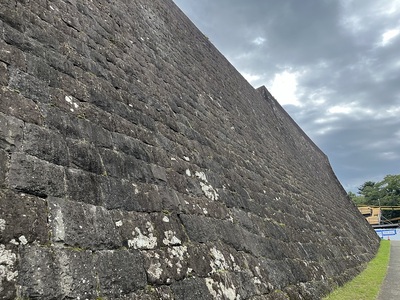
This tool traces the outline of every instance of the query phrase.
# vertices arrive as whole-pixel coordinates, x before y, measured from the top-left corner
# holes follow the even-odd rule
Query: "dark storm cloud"
[[[269,89],[278,74],[295,74],[297,86],[295,93],[297,100],[290,105],[277,95],[277,100],[284,104],[285,109],[328,156],[335,171],[344,187],[356,191],[356,187],[368,180],[381,180],[385,174],[400,174],[400,26],[400,1],[352,0],[331,1],[327,0],[251,0],[247,1],[235,0],[174,0],[191,19],[244,76],[256,87],[266,85]]]

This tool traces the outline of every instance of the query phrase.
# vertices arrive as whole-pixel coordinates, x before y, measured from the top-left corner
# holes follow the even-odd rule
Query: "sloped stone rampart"
[[[290,118],[265,88],[254,90],[170,0],[117,0],[113,1],[43,0],[0,0],[0,299],[7,299],[241,299],[318,299],[337,284],[342,284],[357,274],[376,252],[379,240],[351,202],[332,171],[327,158]]]

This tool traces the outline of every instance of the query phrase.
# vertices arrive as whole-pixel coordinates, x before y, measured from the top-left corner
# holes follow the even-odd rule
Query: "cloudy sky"
[[[335,172],[345,189],[357,192],[357,187],[366,181],[381,181],[386,174],[400,174],[400,0],[246,0],[173,0],[254,87],[265,85],[285,109],[307,134],[327,155]]]

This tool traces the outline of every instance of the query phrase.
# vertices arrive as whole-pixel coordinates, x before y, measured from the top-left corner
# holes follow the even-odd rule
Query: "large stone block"
[[[24,71],[26,70],[26,56],[23,51],[6,43],[2,40],[0,40],[0,60],[5,63],[6,63],[7,66],[14,67]],[[3,29],[3,23],[1,23],[0,28]]]
[[[55,250],[55,258],[60,274],[60,286],[63,297],[73,299],[83,298],[86,299],[95,299],[98,295],[99,292],[97,286],[97,276],[94,261],[94,256],[92,251],[84,251],[80,249],[59,249]]]
[[[103,149],[100,153],[103,164],[107,175],[119,178],[127,179],[135,181],[144,182],[149,182],[153,181],[153,178],[150,165],[149,165],[142,161],[135,158],[135,157],[127,155],[123,153],[106,149]]]
[[[45,200],[32,196],[21,193],[17,193],[7,190],[0,190],[0,243],[15,245],[33,243],[46,244],[49,240],[49,229],[47,223],[47,204]]]
[[[19,31],[8,24],[4,22],[3,25],[3,38],[6,43],[15,47],[24,52],[27,51],[27,52],[32,51],[35,49],[34,41],[29,39],[25,36]]]
[[[215,221],[213,219],[205,217],[197,216],[184,215],[180,215],[181,220],[187,231],[190,240],[195,242],[204,243],[208,241],[215,241],[219,238],[219,233],[215,225]]]
[[[0,190],[0,299],[15,299],[16,297],[19,272],[18,265],[20,258],[18,254],[18,247],[24,247],[27,245],[48,243],[49,232],[47,225],[47,207],[46,202],[42,199],[13,192],[6,190]]]
[[[66,195],[69,200],[73,201],[82,202],[94,205],[101,205],[103,202],[104,195],[102,194],[101,185],[103,181],[103,177],[95,174],[83,171],[79,169],[68,168],[65,172],[66,176]]]
[[[188,256],[187,246],[173,246],[168,248],[165,250],[159,250],[147,251],[144,253],[145,261],[145,265],[147,276],[148,281],[150,284],[161,285],[167,285],[177,281],[183,280],[184,278],[188,276],[190,270],[188,267],[188,262],[189,254]]]
[[[59,74],[60,80],[60,87],[66,94],[70,95],[75,98],[79,101],[87,101],[89,96],[88,88],[86,84],[75,78],[81,76],[81,72],[79,68],[74,67],[73,62],[69,60],[65,60],[59,53],[52,52],[50,58],[51,59],[50,64],[58,70],[64,73]]]
[[[94,299],[98,296],[97,281],[97,276],[94,263],[94,258],[91,251],[84,251],[73,249],[69,249],[63,250],[59,249],[53,250],[47,247],[29,246],[25,246],[19,251],[20,259],[18,270],[19,274],[19,279],[18,284],[21,297],[45,299],[62,299],[66,298],[75,299],[81,298],[90,299]]]
[[[116,250],[112,251],[101,251],[96,254],[94,259],[95,269],[98,277],[99,291],[100,296],[112,299],[114,299],[145,288],[147,281],[146,274],[144,269],[142,257],[138,251],[133,252],[125,250]]]
[[[101,159],[97,150],[95,147],[87,142],[77,140],[67,139],[68,146],[68,150],[70,159],[71,167],[74,168],[97,174],[104,174],[105,172],[101,162]]]
[[[213,299],[213,295],[210,292],[208,288],[204,279],[200,278],[190,278],[179,282],[175,284],[171,287],[177,300],[204,300]]]
[[[24,136],[23,145],[24,151],[28,154],[57,165],[65,166],[69,166],[69,154],[68,150],[67,143],[63,137],[58,134],[54,132],[39,126],[31,124],[26,124],[24,131]]]
[[[64,172],[64,168],[50,163],[32,156],[21,153],[13,153],[11,159],[9,175],[9,185],[12,189],[29,194],[45,198],[49,196],[59,197],[65,195]]]
[[[8,85],[9,77],[9,72],[8,68],[6,64],[0,61],[0,86],[6,86]]]
[[[190,242],[187,247],[188,255],[188,274],[191,276],[197,276],[203,278],[207,277],[212,271],[212,267],[211,262],[212,260],[210,248],[210,244],[198,243]]]
[[[121,237],[124,246],[128,248],[136,249],[147,250],[155,249],[160,246],[161,242],[158,237],[157,233],[155,229],[155,225],[150,214],[146,213],[125,212],[117,211],[112,211],[112,216],[118,231]]]
[[[39,102],[48,103],[50,100],[50,90],[47,84],[33,76],[26,73],[18,69],[13,69],[11,73],[10,78],[9,88],[18,91],[26,98],[34,100],[35,102]]]
[[[28,55],[27,60],[27,72],[35,77],[40,80],[46,83],[48,86],[57,88],[60,84],[59,83],[59,74],[57,70],[50,66],[46,60],[40,57],[33,55]],[[48,51],[42,47],[40,55],[44,52]]]
[[[39,108],[33,100],[28,99],[24,97],[17,91],[6,89],[0,89],[0,97],[2,100],[0,103],[0,112],[1,112],[7,115],[13,116],[26,122],[36,124],[43,124],[43,116]]]
[[[23,134],[24,122],[16,118],[9,116],[3,115],[5,114],[0,113],[0,148],[1,148],[7,151],[15,150],[17,148],[21,145]]]
[[[47,247],[31,246],[25,246],[20,251],[20,258],[18,272],[18,278],[19,292],[22,297],[44,299],[58,299],[62,298],[62,292],[60,284],[60,267],[57,262],[55,255],[52,249]]]
[[[10,158],[9,160],[9,154],[5,151],[1,149],[0,150],[0,189],[5,188],[6,186],[6,178],[8,171]]]
[[[100,179],[100,186],[103,199],[103,205],[108,209],[120,209],[128,211],[148,211],[161,210],[161,204],[157,204],[155,200],[145,199],[144,193],[149,193],[151,187],[128,180],[115,178],[110,176],[102,176]]]
[[[48,202],[49,212],[49,222],[52,233],[51,238],[54,243],[59,243],[73,247],[84,249],[116,249],[122,247],[121,239],[116,229],[117,225],[114,223],[109,211],[100,206],[97,206],[54,198],[49,198]]]

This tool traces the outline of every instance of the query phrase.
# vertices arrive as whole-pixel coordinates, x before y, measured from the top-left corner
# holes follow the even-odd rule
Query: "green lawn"
[[[324,300],[375,300],[379,292],[382,283],[385,277],[390,256],[390,241],[382,240],[376,257],[369,262],[365,270],[352,280],[336,290],[326,297]]]

